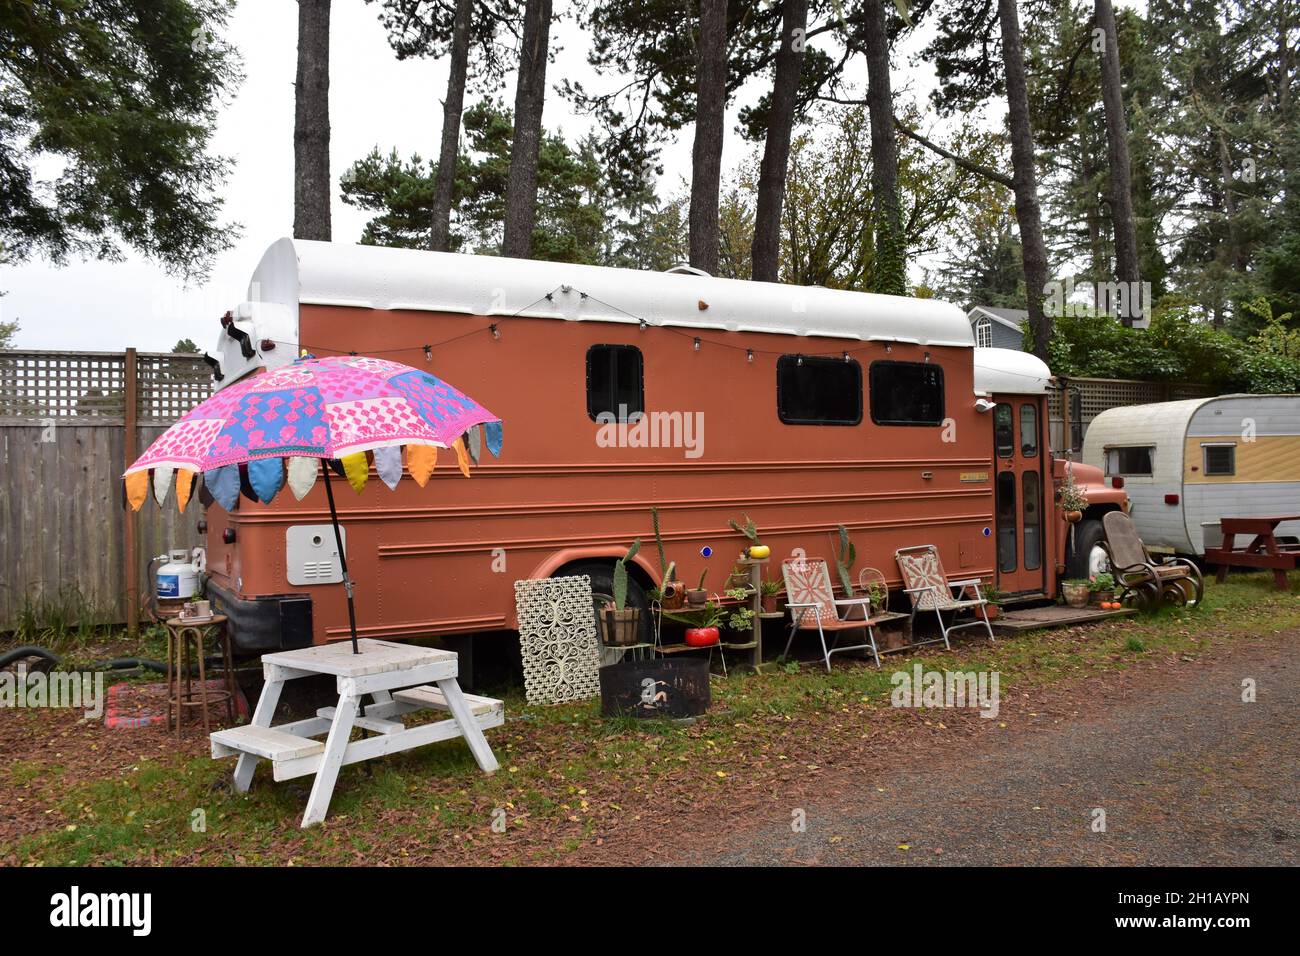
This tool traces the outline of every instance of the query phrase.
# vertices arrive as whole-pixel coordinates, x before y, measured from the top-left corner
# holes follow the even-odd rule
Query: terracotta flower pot
[[[718,627],[703,627],[701,628],[686,628],[684,640],[686,644],[695,647],[709,647],[718,643],[720,633]]]
[[[778,605],[778,594],[764,594],[762,597],[762,610],[766,613],[775,613],[779,610]]]
[[[990,621],[997,620],[1000,616],[1000,605],[990,603],[980,607],[981,615],[985,620]]]
[[[1073,510],[1064,512],[1064,519],[1071,524],[1079,522],[1082,518],[1082,511]]]
[[[686,600],[689,605],[695,607],[703,607],[707,602],[708,592],[704,589],[690,589],[686,591]]]
[[[684,606],[686,598],[686,590],[683,585],[677,582],[667,582],[662,587],[661,607],[667,610],[677,610]]]

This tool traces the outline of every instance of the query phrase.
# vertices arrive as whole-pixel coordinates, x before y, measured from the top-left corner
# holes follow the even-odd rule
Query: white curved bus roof
[[[249,300],[296,311],[298,303],[362,308],[466,313],[485,316],[524,316],[574,321],[638,322],[686,328],[777,333],[940,346],[974,347],[972,331],[961,309],[945,301],[717,278],[680,272],[660,273],[608,267],[288,239],[275,242],[264,255],[250,285]]]
[[[977,394],[986,395],[996,393],[1025,394],[1044,394],[1047,390],[1051,374],[1049,367],[1035,355],[1018,350],[994,348],[974,348],[974,387]]]

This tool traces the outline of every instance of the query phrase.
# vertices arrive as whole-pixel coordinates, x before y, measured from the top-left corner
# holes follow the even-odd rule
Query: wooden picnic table
[[[1283,590],[1289,590],[1286,572],[1300,567],[1300,546],[1278,544],[1275,533],[1279,524],[1300,520],[1300,515],[1287,516],[1240,518],[1222,518],[1220,523],[1223,539],[1222,547],[1206,550],[1205,557],[1207,562],[1218,565],[1216,581],[1223,584],[1230,566],[1272,569],[1276,588]],[[1254,536],[1250,543],[1241,548],[1234,547],[1237,535]]]
[[[263,655],[265,683],[250,725],[211,733],[212,757],[238,756],[233,776],[236,791],[248,791],[258,759],[270,760],[275,781],[315,775],[302,824],[304,828],[324,820],[341,766],[463,736],[482,771],[491,773],[499,767],[482,731],[505,723],[502,701],[463,693],[457,680],[458,660],[454,652],[363,638],[358,643],[360,654],[354,654],[349,641]],[[339,695],[338,706],[320,708],[314,717],[272,727],[272,719],[286,681],[320,674],[335,676]],[[426,709],[449,712],[449,719],[407,728],[401,716]],[[374,735],[351,742],[354,727]],[[361,701],[368,696],[374,702],[363,708]],[[327,734],[324,743],[311,738]]]

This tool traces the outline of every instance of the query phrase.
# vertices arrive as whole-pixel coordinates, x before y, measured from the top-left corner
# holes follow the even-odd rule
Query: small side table
[[[210,734],[209,707],[225,701],[229,723],[235,722],[235,692],[231,644],[226,626],[227,618],[220,614],[207,620],[193,621],[173,617],[166,620],[167,638],[167,727],[172,730],[172,716],[175,709],[175,731],[179,739],[185,708],[199,707],[205,734]],[[208,690],[204,649],[208,638],[216,634],[223,663],[222,676],[224,686],[223,690]],[[198,688],[193,687],[190,656],[197,658]]]

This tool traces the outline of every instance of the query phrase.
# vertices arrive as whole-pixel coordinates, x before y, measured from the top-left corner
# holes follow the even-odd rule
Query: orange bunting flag
[[[458,437],[454,442],[452,446],[456,454],[459,467],[462,473],[466,477],[470,477],[470,465],[468,453],[462,439]]]
[[[192,492],[195,472],[179,468],[176,473],[175,482],[178,510],[184,513]]]
[[[435,469],[437,457],[437,450],[434,446],[412,444],[406,446],[407,456],[407,468],[412,477],[420,487],[424,487]]]
[[[124,479],[127,499],[133,511],[138,511],[142,506],[148,495],[150,482],[148,470],[141,470],[126,475]]]

